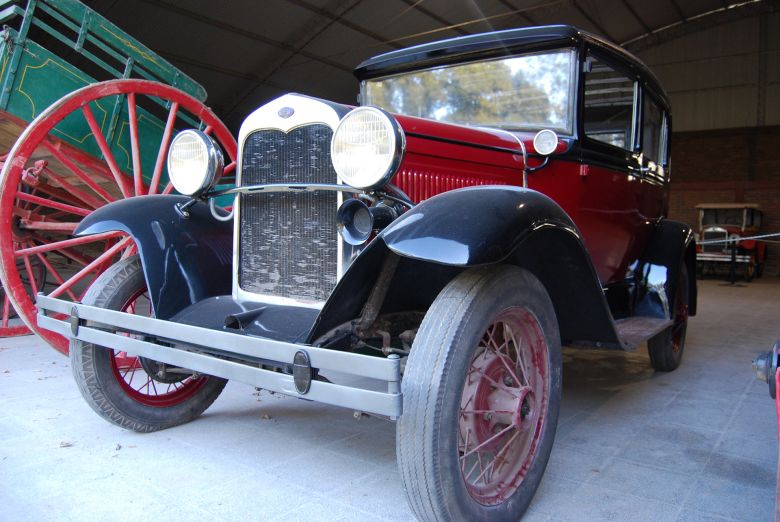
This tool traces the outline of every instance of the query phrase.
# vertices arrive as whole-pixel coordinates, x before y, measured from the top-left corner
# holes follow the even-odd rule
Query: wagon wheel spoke
[[[114,178],[122,193],[123,197],[127,198],[131,196],[131,192],[124,174],[122,173],[106,140],[99,125],[96,120],[89,104],[84,104],[81,109],[85,119],[100,150]]]
[[[47,167],[43,171],[46,177],[55,181],[59,186],[84,204],[85,204],[94,209],[104,206],[105,202],[89,193],[86,191],[79,188],[67,181],[64,177],[59,175]]]
[[[127,94],[128,118],[130,132],[131,150],[131,156],[133,169],[134,193],[136,196],[145,194],[146,192],[143,180],[138,129],[138,123],[136,99],[136,94],[132,92]]]
[[[165,127],[158,151],[158,153],[152,178],[151,178],[149,194],[153,194],[157,193],[167,152],[172,136],[172,134],[176,120],[179,107],[178,103],[174,101],[169,109]]]
[[[39,289],[38,285],[39,281],[37,281],[34,273],[32,267],[29,256],[24,256],[23,262],[28,279],[33,295],[37,295]],[[5,296],[6,301],[9,299]]]
[[[98,183],[55,145],[48,140],[44,140],[43,145],[60,163],[66,167],[68,171],[79,179],[83,183],[91,189],[107,203],[113,202],[117,199],[110,194],[107,190]]]
[[[62,336],[37,328],[35,294],[41,291],[63,298],[76,300],[99,275],[113,263],[137,252],[135,244],[116,233],[97,234],[85,237],[73,236],[78,222],[106,204],[131,196],[167,194],[174,191],[167,178],[165,162],[169,145],[176,132],[185,128],[205,128],[225,152],[228,173],[236,169],[236,143],[230,132],[209,109],[196,99],[171,87],[143,80],[117,80],[89,86],[66,96],[44,111],[24,131],[5,160],[0,191],[0,278],[3,284],[3,325],[16,307],[20,319],[59,351],[67,352],[67,342]],[[119,118],[106,118],[103,109],[107,104],[118,107]],[[68,118],[68,132],[59,125]],[[36,267],[40,267],[45,283],[41,280]],[[33,264],[27,268],[25,258]],[[5,307],[6,298],[11,306]]]
[[[10,307],[10,302],[8,297],[4,292],[3,296],[3,300],[2,323],[2,327],[4,328],[8,327],[9,323]]]
[[[132,238],[126,237],[100,255],[65,282],[61,283],[56,289],[49,294],[50,297],[57,297],[85,278],[89,273],[95,270],[102,264],[109,260],[121,250]]]

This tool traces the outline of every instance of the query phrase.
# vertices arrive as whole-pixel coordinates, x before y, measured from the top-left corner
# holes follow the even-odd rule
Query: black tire
[[[406,497],[419,520],[512,520],[517,521],[528,507],[542,478],[554,441],[561,395],[561,344],[555,310],[543,285],[529,272],[511,265],[469,270],[457,277],[442,290],[426,314],[413,345],[402,380],[403,412],[397,425],[397,459]],[[466,484],[471,477],[465,473],[468,454],[477,450],[477,437],[470,448],[467,434],[464,441],[462,434],[464,420],[468,415],[461,404],[475,385],[472,370],[488,349],[483,346],[490,327],[507,314],[521,314],[528,319],[527,332],[518,330],[518,336],[534,332],[546,355],[532,359],[545,361],[532,367],[524,379],[529,383],[528,375],[546,373],[539,388],[547,395],[540,406],[529,407],[535,417],[525,428],[533,426],[529,452],[520,454],[521,459],[504,458],[489,474],[503,467],[526,466],[511,482],[514,486],[501,491],[497,489],[495,498],[474,494],[480,482]],[[489,418],[485,415],[471,417],[472,422],[489,423],[502,412],[491,412]],[[529,415],[524,402],[519,400],[513,416]],[[523,363],[516,363],[514,371],[523,376]],[[513,444],[511,439],[495,456]],[[478,374],[483,375],[490,371],[486,365]],[[483,386],[482,377],[476,377],[477,386]],[[520,352],[514,335],[515,354]],[[497,422],[490,434],[500,429]],[[503,338],[509,339],[504,329]]]
[[[651,365],[655,370],[667,372],[675,370],[680,364],[682,360],[687,329],[689,298],[689,284],[687,268],[684,264],[681,266],[677,292],[673,305],[675,313],[673,325],[647,341]]]
[[[181,385],[185,393],[169,392],[168,401],[159,401],[167,396],[149,397],[159,403],[144,403],[142,394],[134,391],[122,379],[116,367],[116,355],[114,350],[75,340],[70,341],[70,358],[74,376],[80,391],[87,402],[101,417],[118,426],[138,432],[152,432],[185,423],[201,415],[218,397],[227,381],[213,376],[181,377]],[[136,256],[116,263],[95,280],[84,297],[83,303],[120,311],[130,299],[147,289],[143,272]],[[138,368],[151,380],[150,374],[146,370],[149,364],[159,364],[154,361],[144,360],[146,367]],[[171,380],[153,380],[161,386],[171,387]],[[148,394],[153,389],[147,384]]]

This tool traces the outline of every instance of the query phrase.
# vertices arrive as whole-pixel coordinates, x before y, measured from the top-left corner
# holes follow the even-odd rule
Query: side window
[[[665,164],[665,142],[664,122],[664,114],[652,98],[645,93],[643,97],[642,151],[645,158],[656,163]]]
[[[635,82],[622,73],[593,56],[588,56],[588,68],[585,77],[585,85],[583,115],[585,133],[589,138],[627,150],[632,149],[633,127],[633,119],[635,100]]]

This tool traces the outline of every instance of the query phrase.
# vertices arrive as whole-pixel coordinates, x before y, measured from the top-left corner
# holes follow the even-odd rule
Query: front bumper
[[[39,295],[37,301],[39,326],[67,337],[145,357],[198,372],[246,383],[264,389],[292,396],[394,418],[400,417],[402,410],[402,398],[400,392],[401,368],[399,359],[368,356],[210,329],[125,313]],[[293,366],[301,361],[294,356],[301,351],[305,353],[309,366],[321,372],[337,372],[349,378],[361,378],[359,384],[342,384],[313,380],[305,393],[299,393],[292,375],[261,368],[260,365],[272,361],[274,366]]]
[[[730,263],[732,262],[732,258],[731,254],[723,253],[707,253],[699,252],[697,255],[697,261],[702,262],[711,262]],[[748,255],[737,255],[733,258],[735,262],[741,264],[747,264],[752,260],[752,256]]]

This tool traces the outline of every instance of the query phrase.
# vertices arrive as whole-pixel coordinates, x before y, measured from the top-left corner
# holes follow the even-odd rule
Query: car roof
[[[751,209],[760,210],[760,205],[753,203],[714,203],[710,204],[706,203],[698,204],[695,208],[700,210],[709,209]]]
[[[464,36],[423,44],[378,55],[364,61],[355,68],[354,74],[360,81],[417,70],[518,54],[522,52],[537,51],[566,47],[574,47],[584,43],[616,60],[655,93],[668,111],[670,107],[669,99],[657,78],[649,68],[630,52],[604,39],[570,25],[549,25],[505,30]]]

